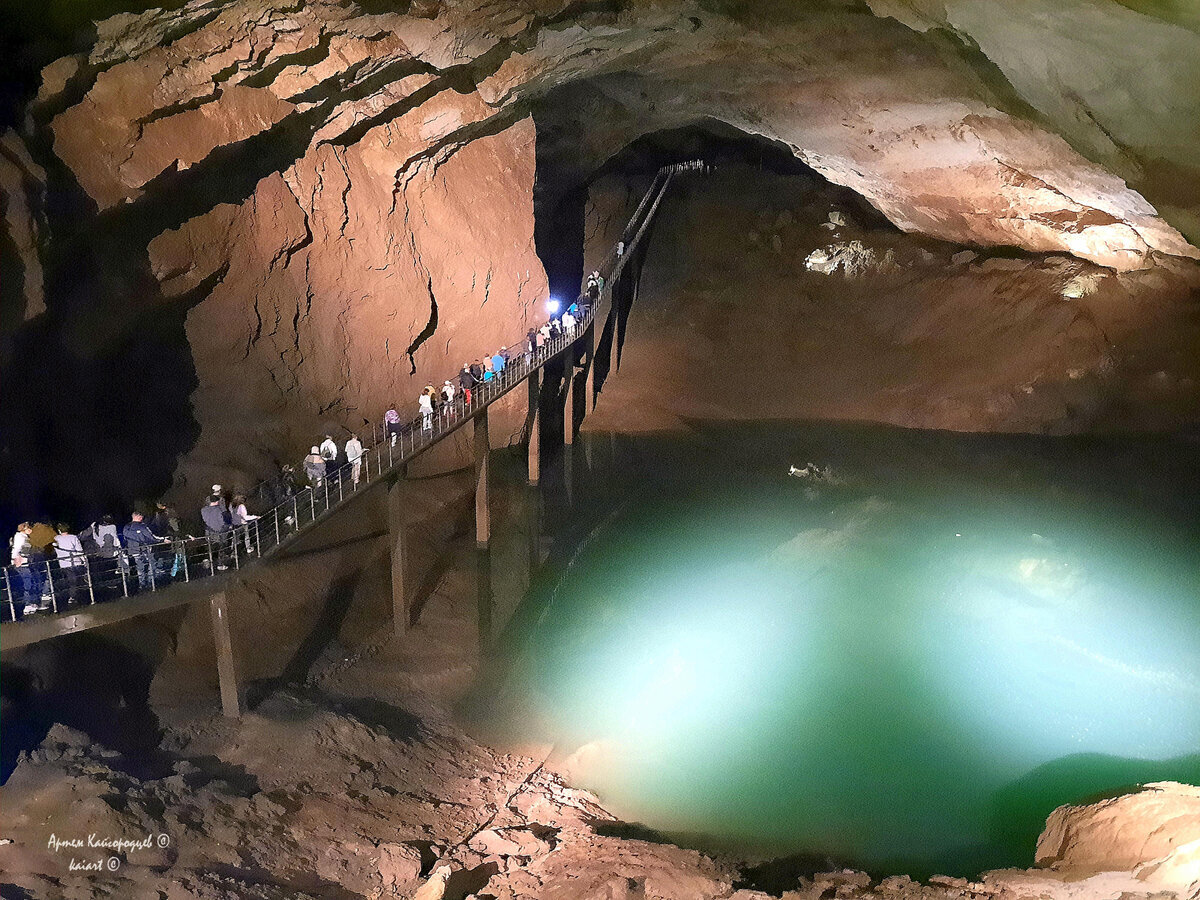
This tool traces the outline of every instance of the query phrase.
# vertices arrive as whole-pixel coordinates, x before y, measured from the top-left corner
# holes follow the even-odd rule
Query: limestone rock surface
[[[1156,782],[1144,786],[1141,790],[1089,805],[1060,807],[1051,814],[1037,844],[1036,859],[1038,864],[1060,872],[1089,875],[1107,871],[1129,871],[1148,888],[1174,891],[1187,898],[1200,895],[1200,788],[1173,782]]]

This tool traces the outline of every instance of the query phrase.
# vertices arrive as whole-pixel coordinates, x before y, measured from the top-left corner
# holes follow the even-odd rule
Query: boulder
[[[1036,846],[1036,865],[1083,876],[1112,871],[1129,871],[1150,889],[1175,891],[1185,898],[1200,894],[1200,788],[1173,782],[1148,783],[1139,791],[1088,805],[1059,807],[1051,814]]]

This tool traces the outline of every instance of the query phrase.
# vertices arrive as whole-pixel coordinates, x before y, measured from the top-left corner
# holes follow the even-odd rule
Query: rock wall
[[[1188,116],[1142,104],[1130,127],[1163,132],[1131,153],[1109,154],[1066,124],[1059,137],[1052,103],[1026,82],[1055,83],[1055,74],[1015,76],[1021,60],[999,44],[994,64],[930,24],[932,12],[880,6],[880,16],[855,3],[749,4],[724,0],[598,4],[543,0],[504,4],[420,2],[400,8],[321,1],[219,0],[100,21],[90,50],[49,64],[29,108],[32,166],[3,157],[6,230],[24,277],[3,284],[6,329],[38,310],[39,258],[53,258],[45,305],[61,326],[39,351],[52,369],[56,352],[97,353],[124,345],[164,310],[188,309],[185,331],[195,375],[173,390],[188,394],[199,434],[166,441],[170,455],[188,445],[176,468],[177,487],[192,496],[213,478],[251,483],[276,459],[296,458],[326,429],[359,429],[394,401],[409,409],[419,388],[522,333],[546,284],[532,241],[535,140],[541,159],[566,159],[567,182],[582,183],[622,146],[648,132],[711,120],[778,142],[831,181],[853,188],[902,229],[956,242],[1068,253],[1117,270],[1138,270],[1199,253],[1123,179],[1154,152],[1176,166]],[[38,165],[51,172],[50,251],[16,194],[38,182]],[[1184,35],[1157,31],[1154,44],[1175,55],[1191,46]],[[1080,93],[1078,116],[1104,109],[1100,91]],[[998,28],[992,18],[957,26],[961,36]],[[1138,181],[1152,198],[1172,195],[1147,174]],[[62,272],[89,258],[90,275],[64,280]],[[1154,72],[1190,81],[1188,63]],[[1111,41],[1126,19],[1104,19]]]
[[[849,191],[833,187],[815,175],[779,175],[742,165],[719,166],[711,175],[684,178],[663,205],[650,240],[617,377],[609,379],[586,429],[643,432],[686,428],[688,420],[859,420],[930,429],[1064,433],[1110,429],[1175,429],[1200,420],[1200,331],[1193,316],[1200,275],[1189,267],[1119,274],[1064,255],[987,254],[903,235],[886,224]],[[602,237],[636,195],[620,175],[595,183],[589,203],[590,233]]]

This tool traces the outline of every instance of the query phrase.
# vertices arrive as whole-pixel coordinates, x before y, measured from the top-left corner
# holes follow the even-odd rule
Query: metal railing
[[[511,346],[526,348],[508,360],[500,371],[472,388],[469,404],[465,392],[456,389],[453,400],[390,431],[385,424],[372,429],[372,442],[356,461],[349,461],[315,479],[260,516],[220,532],[210,532],[200,537],[180,537],[137,546],[111,547],[89,553],[27,550],[25,564],[0,568],[0,618],[17,622],[27,610],[62,612],[72,604],[83,605],[157,591],[179,582],[190,582],[242,567],[271,553],[347,499],[385,477],[459,427],[576,343],[593,323],[597,308],[583,295],[576,302],[581,313],[570,332],[562,331],[531,350],[524,335]],[[682,164],[661,170],[622,234],[626,257],[644,232],[675,172],[690,165]],[[611,274],[619,272],[626,262],[614,250],[604,263]]]

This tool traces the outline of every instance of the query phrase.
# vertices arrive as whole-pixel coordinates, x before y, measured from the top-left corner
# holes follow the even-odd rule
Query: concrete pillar
[[[491,550],[487,548],[477,548],[476,553],[477,575],[477,606],[478,644],[481,657],[490,645],[493,630],[494,606],[491,566]]]
[[[569,448],[574,442],[576,390],[575,385],[575,365],[574,361],[575,347],[571,347],[564,354],[563,358],[565,385],[564,426],[564,444]]]
[[[490,538],[490,517],[488,497],[489,461],[490,446],[488,432],[488,417],[486,408],[474,418],[474,453],[476,489],[475,493],[476,507],[476,540],[478,548],[487,548]]]
[[[594,322],[589,327],[584,339],[584,347],[586,355],[586,372],[583,392],[585,417],[594,409],[595,397],[595,364],[596,342],[595,326]]]
[[[227,600],[225,591],[220,591],[213,594],[210,600],[210,605],[223,715],[230,718],[240,718],[240,695],[238,686],[229,624]]]
[[[541,370],[535,370],[528,376],[528,397],[529,409],[527,417],[529,439],[528,444],[528,484],[534,486],[538,484],[540,477],[540,432],[541,428],[540,405],[540,382]]]
[[[388,524],[390,540],[391,576],[393,603],[393,623],[394,633],[400,635],[412,625],[407,596],[406,577],[407,558],[406,553],[406,518],[404,513],[405,489],[405,482],[402,474],[388,486]]]

